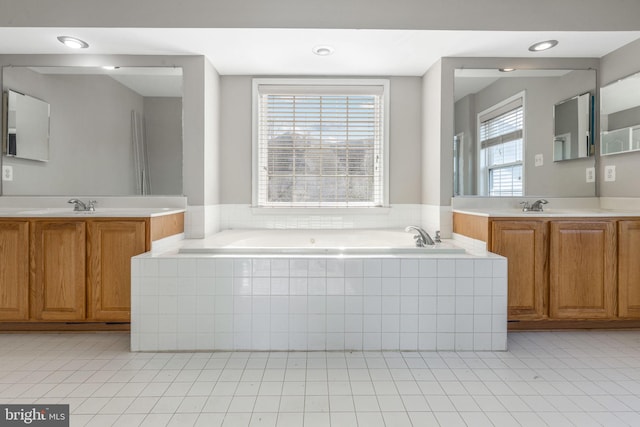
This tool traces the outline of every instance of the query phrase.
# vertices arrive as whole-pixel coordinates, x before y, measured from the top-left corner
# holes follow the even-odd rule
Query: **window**
[[[480,170],[482,175],[481,180],[484,184],[484,194],[491,196],[523,196],[523,140],[524,118],[524,94],[520,94],[515,97],[511,98],[487,111],[482,112],[479,116],[479,134],[481,158]]]
[[[314,80],[254,79],[254,170],[253,191],[254,205],[265,207],[379,207],[387,204],[387,130],[388,80]]]

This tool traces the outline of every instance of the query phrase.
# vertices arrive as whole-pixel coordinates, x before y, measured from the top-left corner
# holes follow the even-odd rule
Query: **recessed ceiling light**
[[[515,71],[515,68],[499,68],[499,71],[502,72],[510,72]]]
[[[312,50],[314,54],[321,56],[329,56],[329,55],[333,54],[334,50],[331,46],[323,45],[319,46],[315,46]]]
[[[119,66],[108,65],[106,66],[101,67],[105,70],[116,70],[120,68]]]
[[[558,40],[549,40],[540,42],[534,44],[529,47],[529,51],[536,52],[547,50],[554,47],[558,44]]]
[[[87,48],[89,47],[88,43],[80,39],[74,37],[68,36],[58,36],[57,39],[66,46],[70,48],[77,49],[82,49]]]

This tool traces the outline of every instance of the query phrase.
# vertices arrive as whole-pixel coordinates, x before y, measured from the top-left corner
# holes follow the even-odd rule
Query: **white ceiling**
[[[520,57],[524,58],[545,57],[601,57],[640,37],[640,31],[563,32],[551,31],[456,31],[388,30],[309,29],[175,29],[163,28],[150,29],[130,28],[0,28],[0,54],[106,54],[173,55],[206,55],[221,75],[315,75],[420,76],[441,57]],[[90,47],[81,51],[71,51],[56,40],[59,35],[75,36],[88,42]],[[554,38],[560,41],[557,47],[545,52],[531,53],[527,48],[534,42]],[[330,45],[336,50],[332,56],[320,57],[313,54],[312,48],[317,45]]]

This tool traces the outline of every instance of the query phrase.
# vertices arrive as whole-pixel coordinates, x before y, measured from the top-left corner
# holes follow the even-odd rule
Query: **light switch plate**
[[[609,166],[605,166],[604,173],[605,177],[604,178],[605,181],[610,182],[614,182],[616,179],[616,167],[613,165],[607,165]]]
[[[595,182],[595,168],[593,167],[588,167],[590,168],[586,168],[586,182],[589,183]]]
[[[536,154],[535,157],[534,163],[535,167],[538,167],[543,165],[543,154]]]
[[[2,180],[5,181],[13,181],[13,170],[12,166],[4,165],[2,167]]]

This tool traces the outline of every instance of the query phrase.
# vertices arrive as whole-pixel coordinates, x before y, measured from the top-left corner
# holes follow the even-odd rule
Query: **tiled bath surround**
[[[132,258],[132,311],[131,350],[137,351],[190,350],[506,350],[506,316],[507,264],[504,258],[496,256],[445,255],[417,258],[306,258],[222,257],[191,255],[171,255],[155,256],[145,254]]]
[[[410,224],[419,225],[432,234],[439,229],[444,238],[450,237],[452,230],[451,207],[415,204],[395,204],[387,208],[339,209],[288,209],[284,211],[280,209],[256,208],[242,204],[222,204],[206,206],[188,206],[185,221],[185,231],[188,238],[202,238],[221,230],[241,228],[278,229],[342,229],[365,228],[403,228]]]

